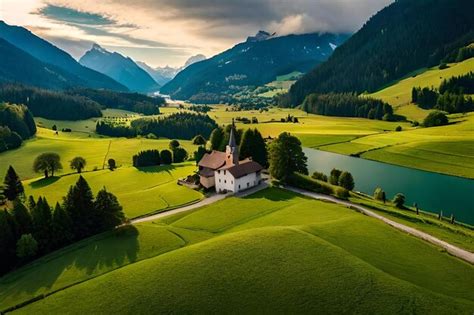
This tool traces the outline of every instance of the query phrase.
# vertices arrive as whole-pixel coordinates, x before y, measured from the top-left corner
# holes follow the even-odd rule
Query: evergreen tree
[[[52,218],[52,229],[54,237],[53,240],[54,240],[53,245],[56,249],[67,245],[71,243],[74,239],[73,228],[71,220],[67,212],[61,207],[59,203],[56,203]]]
[[[74,234],[75,239],[79,240],[89,236],[93,233],[94,219],[93,211],[93,194],[88,184],[84,178],[81,175],[74,186],[71,186],[67,195],[64,199],[64,209],[67,213],[72,221]]]
[[[241,140],[239,150],[239,158],[244,159],[250,157],[264,167],[268,167],[268,160],[266,146],[265,142],[260,132],[256,129],[247,129],[244,133]]]
[[[301,173],[306,175],[308,174],[307,165],[307,157],[305,156],[301,146],[301,142],[295,137],[284,131],[278,138],[274,140],[270,147],[269,153],[270,173],[276,179],[285,181],[288,177],[290,175],[295,172]]]
[[[7,200],[5,195],[4,194],[4,190],[3,185],[0,185],[0,206],[2,206],[6,204],[6,200]]]
[[[393,201],[393,202],[397,208],[403,209],[404,208],[405,200],[405,196],[403,194],[399,193],[397,193],[394,198]]]
[[[30,195],[28,199],[28,208],[30,212],[31,213],[36,206],[36,201],[35,201],[33,196]]]
[[[37,242],[31,234],[23,234],[19,239],[16,244],[16,253],[17,257],[24,261],[27,261],[36,255],[38,250],[38,246]]]
[[[33,227],[33,223],[31,215],[29,211],[23,203],[17,200],[14,203],[12,211],[12,215],[14,220],[15,220],[18,231],[17,230],[18,235],[32,233]]]
[[[24,188],[21,182],[19,177],[12,166],[10,165],[7,171],[4,181],[4,185],[3,192],[6,198],[11,201],[14,200],[19,197],[24,197]]]
[[[14,228],[13,223],[13,219],[7,210],[2,210],[4,211],[0,211],[0,275],[4,274],[10,270],[14,266],[16,262],[16,241]]]
[[[46,199],[40,197],[37,202],[35,207],[31,213],[33,225],[33,235],[35,239],[38,243],[39,252],[44,254],[49,252],[51,249],[51,245],[53,240],[52,231],[52,218],[51,209]]]
[[[96,199],[94,203],[94,209],[98,225],[98,232],[106,230],[111,229],[125,222],[125,217],[122,206],[119,203],[115,195],[106,191],[105,187],[98,192]]]
[[[223,129],[220,127],[216,127],[212,132],[210,136],[211,151],[212,150],[219,150],[221,146],[222,142],[223,144],[224,134]]]

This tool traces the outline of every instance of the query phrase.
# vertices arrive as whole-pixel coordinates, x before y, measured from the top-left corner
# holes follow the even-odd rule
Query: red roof
[[[213,150],[211,153],[206,153],[203,157],[198,164],[201,167],[207,168],[215,170],[225,165],[226,160],[226,156],[225,152],[222,152]]]

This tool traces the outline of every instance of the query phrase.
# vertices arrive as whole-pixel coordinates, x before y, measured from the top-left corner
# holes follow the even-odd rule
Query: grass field
[[[337,205],[313,200],[282,190],[271,188],[242,199],[233,197],[200,209],[164,218],[155,222],[138,224],[135,230],[112,233],[86,241],[51,255],[0,279],[0,299],[4,308],[38,295],[50,292],[78,282],[82,282],[23,308],[19,312],[41,314],[45,313],[128,312],[207,312],[249,312],[258,308],[261,312],[307,312],[316,311],[328,313],[354,312],[373,313],[470,313],[474,308],[474,268],[421,241],[390,228],[376,220]]]
[[[152,212],[174,207],[196,201],[202,198],[202,194],[186,187],[177,185],[177,179],[194,173],[196,169],[194,162],[189,162],[167,166],[151,167],[139,169],[132,167],[125,167],[119,168],[114,171],[104,170],[82,173],[95,194],[103,187],[115,194],[123,207],[126,215],[131,218]],[[72,174],[67,176],[45,179],[35,179],[24,182],[26,196],[32,195],[36,198],[40,196],[45,196],[51,205],[62,201],[62,197],[66,195],[69,187],[77,182],[79,174]]]
[[[369,95],[369,96],[383,100],[394,106],[395,112],[414,120],[421,121],[429,112],[428,110],[424,110],[411,103],[411,91],[413,87],[433,87],[438,88],[441,83],[444,79],[448,79],[454,76],[462,75],[474,70],[474,58],[472,58],[459,63],[450,64],[449,68],[441,70],[437,67],[434,67],[430,69],[422,69],[418,71],[411,76],[403,79],[375,93]]]

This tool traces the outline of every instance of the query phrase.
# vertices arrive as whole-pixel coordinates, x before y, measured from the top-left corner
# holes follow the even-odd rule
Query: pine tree
[[[33,225],[33,236],[38,243],[39,252],[44,254],[50,252],[53,238],[52,235],[52,218],[51,209],[46,199],[40,197],[37,202],[35,207],[31,213]]]
[[[88,184],[84,178],[81,175],[74,186],[71,186],[67,195],[64,199],[64,208],[72,222],[75,239],[82,239],[93,234],[92,228],[94,223],[93,220],[93,214],[91,210],[93,209],[93,194]]]
[[[4,274],[10,270],[14,266],[16,262],[16,252],[15,254],[16,246],[16,241],[14,229],[13,224],[13,219],[7,210],[2,210],[4,211],[0,211],[0,258],[0,275]]]
[[[5,197],[9,200],[14,200],[18,197],[23,197],[24,195],[24,189],[19,177],[12,166],[10,165],[7,171],[7,173],[4,180],[4,193]]]
[[[224,133],[222,128],[218,127],[217,128],[213,130],[210,136],[211,151],[212,150],[219,150],[223,141],[224,137]]]
[[[268,167],[268,161],[266,145],[264,140],[260,132],[256,129],[247,129],[244,133],[241,140],[239,150],[239,158],[244,159],[250,157],[264,167]]]
[[[101,232],[105,230],[112,229],[117,226],[121,224],[125,221],[125,217],[122,206],[119,203],[115,195],[106,191],[105,187],[98,192],[96,199],[94,203],[94,209],[96,217],[98,230],[97,232]]]
[[[67,212],[61,207],[59,203],[56,203],[52,218],[53,244],[54,248],[60,248],[69,244],[73,241],[74,237],[72,228],[73,228],[71,220]]]
[[[12,216],[16,223],[18,231],[17,230],[18,235],[27,234],[32,233],[33,225],[32,219],[31,215],[29,211],[23,203],[17,200],[15,200],[13,205]]]

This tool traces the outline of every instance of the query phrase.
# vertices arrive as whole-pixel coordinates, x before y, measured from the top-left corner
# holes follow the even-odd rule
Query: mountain
[[[177,99],[188,99],[197,95],[205,95],[208,100],[210,95],[217,99],[221,96],[233,94],[243,87],[251,85],[262,85],[275,80],[276,76],[290,73],[294,71],[306,72],[329,57],[333,51],[333,47],[337,46],[344,42],[348,35],[342,34],[315,34],[291,35],[279,37],[275,37],[267,33],[259,32],[256,36],[248,38],[246,42],[238,44],[232,48],[209,59],[193,64],[182,71],[171,81],[161,88],[160,93],[168,94]]]
[[[265,31],[260,30],[255,36],[251,36],[247,38],[247,42],[257,42],[266,40],[276,35],[276,33],[271,34]]]
[[[97,44],[94,44],[91,49],[84,54],[80,59],[79,62],[83,65],[109,76],[122,84],[132,91],[145,93],[157,91],[160,87],[148,73],[140,67],[130,58],[122,55],[116,52],[110,52],[103,48]]]
[[[184,69],[192,64],[206,59],[205,55],[199,54],[189,58],[186,62],[182,67],[175,68],[167,66],[165,67],[158,67],[154,68],[150,66],[143,62],[138,61],[137,64],[151,76],[158,84],[163,85],[172,80],[176,75],[178,73]]]
[[[0,82],[12,82],[52,89],[64,89],[76,86],[88,86],[86,82],[80,78],[56,66],[42,62],[29,54],[13,45],[0,37]]]
[[[418,69],[436,65],[449,55],[454,53],[466,44],[474,41],[474,21],[472,14],[473,5],[472,0],[417,0],[398,0],[376,14],[355,34],[341,46],[335,50],[334,54],[327,61],[304,76],[291,87],[289,94],[289,101],[294,105],[300,104],[309,93],[346,92],[373,92],[393,81],[401,78]]]
[[[69,77],[73,76],[81,82],[81,85],[93,88],[103,88],[124,91],[128,89],[113,79],[81,65],[67,53],[41,38],[35,35],[26,29],[18,26],[11,26],[0,20],[0,37],[42,62],[56,67],[54,73],[61,72]],[[52,85],[53,81],[49,81],[50,88],[61,88]],[[73,83],[74,80],[69,80],[68,84]],[[58,68],[64,70],[58,72]],[[36,70],[35,75],[40,74]],[[70,74],[66,75],[65,71]],[[51,80],[50,76],[47,80]],[[29,70],[27,69],[26,75]]]

